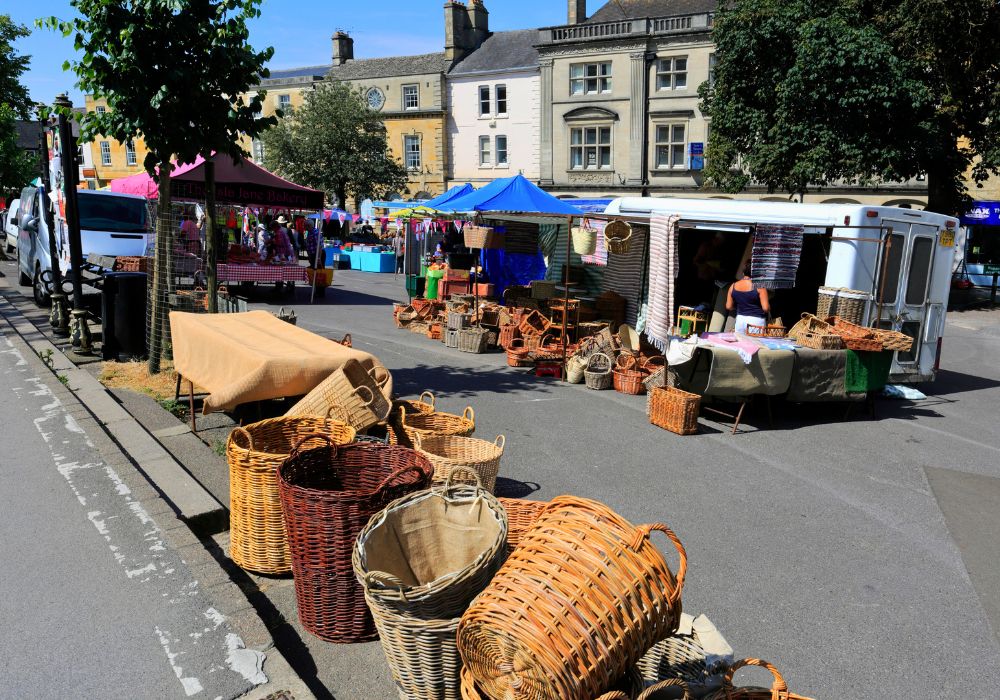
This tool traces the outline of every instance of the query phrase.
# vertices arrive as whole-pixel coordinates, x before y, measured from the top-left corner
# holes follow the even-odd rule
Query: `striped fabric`
[[[634,327],[636,323],[640,307],[644,300],[645,292],[645,279],[648,230],[642,226],[633,225],[633,231],[629,253],[623,255],[609,254],[602,289],[613,291],[626,298],[626,323]]]
[[[651,343],[665,353],[668,347],[673,324],[675,282],[679,269],[678,246],[679,236],[677,226],[678,216],[653,215],[650,220],[650,234],[649,255],[650,261],[648,295],[648,309],[645,332]]]
[[[547,224],[539,227],[539,241],[540,247],[547,260],[548,270],[545,279],[561,285],[563,281],[563,271],[566,258],[568,227],[564,224],[555,225]],[[579,287],[585,290],[585,294],[589,296],[596,296],[601,291],[604,268],[582,264],[581,257],[571,250],[570,255],[571,264],[579,274]]]
[[[245,264],[217,264],[217,277],[219,281],[240,282],[308,282],[306,268],[295,265],[267,265]]]
[[[797,269],[799,265],[802,249],[804,231],[802,227],[761,224],[756,227],[752,251],[752,280],[757,287],[768,289],[789,289],[795,286]]]
[[[581,256],[581,259],[584,264],[604,266],[608,265],[608,253],[605,247],[604,229],[607,223],[606,221],[589,220],[588,223],[597,230],[597,246],[594,254]]]

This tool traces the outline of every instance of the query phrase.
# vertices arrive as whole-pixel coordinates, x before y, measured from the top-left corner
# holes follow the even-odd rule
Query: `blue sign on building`
[[[973,225],[996,226],[1000,226],[1000,202],[992,201],[975,201],[967,213],[961,217],[961,224],[968,226]]]
[[[704,142],[691,142],[689,145],[689,170],[704,170]]]

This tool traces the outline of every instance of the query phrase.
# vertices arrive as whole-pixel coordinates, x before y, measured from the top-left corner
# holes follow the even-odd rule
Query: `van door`
[[[910,351],[896,353],[895,362],[905,370],[915,371],[920,358],[927,318],[927,302],[936,251],[938,227],[927,224],[904,222],[884,222],[891,230],[883,234],[880,255],[882,270],[873,293],[877,304],[881,297],[882,306],[878,326],[882,328],[898,330],[916,339]],[[888,255],[885,249],[888,244]]]

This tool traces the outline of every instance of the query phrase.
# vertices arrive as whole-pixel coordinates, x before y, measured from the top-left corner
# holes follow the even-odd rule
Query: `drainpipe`
[[[649,160],[650,106],[651,96],[650,92],[651,78],[650,70],[655,61],[655,53],[647,53],[645,60],[645,67],[644,74],[646,83],[645,96],[643,107],[642,160],[641,158],[642,167],[641,171],[642,175],[642,181],[641,197],[649,197]]]

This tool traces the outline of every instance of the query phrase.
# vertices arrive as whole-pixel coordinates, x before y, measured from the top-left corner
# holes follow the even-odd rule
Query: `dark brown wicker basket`
[[[393,500],[429,486],[434,468],[426,457],[408,448],[367,443],[337,447],[331,443],[326,446],[301,451],[298,446],[279,468],[279,486],[291,554],[299,618],[304,627],[318,637],[331,642],[348,643],[373,640],[377,633],[361,587],[355,577],[351,561],[355,538],[371,517]]]

